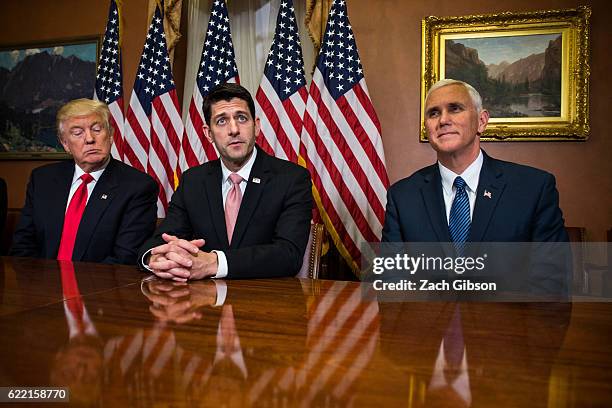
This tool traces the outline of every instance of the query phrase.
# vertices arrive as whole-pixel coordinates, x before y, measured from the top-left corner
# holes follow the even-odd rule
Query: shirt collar
[[[482,151],[479,151],[479,155],[465,170],[462,174],[457,174],[443,165],[438,161],[439,169],[442,181],[442,186],[445,193],[450,194],[452,191],[453,184],[456,177],[461,176],[466,183],[468,189],[472,192],[476,192],[479,180],[479,177],[483,162],[483,155]]]
[[[94,180],[92,181],[97,182],[104,171],[110,162],[110,157],[108,158],[106,162],[100,169],[93,172],[89,173],[93,178]],[[72,184],[74,184],[82,175],[86,173],[86,172],[75,163],[75,169],[73,177]]]
[[[251,156],[243,166],[243,167],[236,172],[235,173],[241,176],[244,181],[248,181],[250,176],[251,171],[257,154],[257,148],[254,147]],[[230,174],[234,173],[228,169],[223,162],[223,160],[220,160],[222,170],[223,182],[226,182],[228,179]]]

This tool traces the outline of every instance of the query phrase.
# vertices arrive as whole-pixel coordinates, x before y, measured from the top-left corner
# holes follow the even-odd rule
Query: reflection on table
[[[612,398],[611,374],[612,305],[601,303],[469,303],[465,302],[379,303],[366,283],[288,279],[176,283],[148,277],[134,268],[3,258],[0,304],[0,386],[67,386],[73,403],[108,406],[361,406],[462,407],[519,406],[539,407],[606,406]]]

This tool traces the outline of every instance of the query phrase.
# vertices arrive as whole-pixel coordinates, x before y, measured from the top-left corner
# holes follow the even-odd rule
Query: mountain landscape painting
[[[445,77],[464,81],[475,87],[483,97],[483,105],[490,113],[492,118],[559,117],[561,112],[562,33],[542,34],[471,38],[456,38],[445,40]]]
[[[93,39],[86,42],[58,45],[50,47],[14,48],[0,51],[0,152],[13,153],[41,153],[64,152],[57,139],[55,117],[58,109],[65,103],[72,99],[93,96],[95,81],[98,40]]]

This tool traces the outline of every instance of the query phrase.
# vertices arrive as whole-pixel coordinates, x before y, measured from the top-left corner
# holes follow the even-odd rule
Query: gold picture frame
[[[492,114],[487,129],[481,137],[482,141],[585,141],[589,135],[589,21],[592,10],[587,5],[573,9],[463,16],[457,17],[442,17],[428,16],[422,20],[422,45],[421,120],[420,141],[427,141],[424,119],[425,98],[430,87],[439,79],[450,78],[463,80],[474,86],[483,95],[483,105]]]
[[[94,92],[97,66],[102,38],[98,36],[88,36],[22,44],[0,45],[0,75],[0,102],[0,160],[58,160],[70,158],[58,141],[55,120],[56,113],[62,105],[70,100],[83,97],[92,98]]]

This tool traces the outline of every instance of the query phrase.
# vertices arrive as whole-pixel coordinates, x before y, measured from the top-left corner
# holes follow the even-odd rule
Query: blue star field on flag
[[[170,91],[175,88],[171,69],[170,62],[163,25],[163,20],[158,6],[155,11],[155,15],[148,30],[134,88],[143,109],[149,117],[151,113],[151,105],[154,98]]]
[[[292,1],[287,0],[281,2],[281,8],[279,11],[276,24],[277,28],[265,67],[264,73],[274,88],[280,99],[284,100],[292,95],[300,88],[306,85],[300,39]]]
[[[206,96],[211,89],[218,85],[226,82],[230,79],[238,76],[238,72],[234,57],[234,52],[230,28],[228,13],[225,1],[221,0],[215,0],[211,13],[207,29],[205,41],[201,58],[200,65],[196,80],[198,87],[202,96]]]
[[[319,56],[318,67],[324,77],[329,91],[335,99],[342,95],[350,89],[363,78],[363,69],[360,61],[354,36],[351,25],[349,23],[345,1],[336,1],[332,6],[329,14],[326,31]]]
[[[119,17],[116,3],[112,1],[109,11],[109,16],[104,39],[101,51],[96,79],[95,91],[98,99],[110,104],[116,100],[122,97],[122,83],[121,54],[119,46]]]

